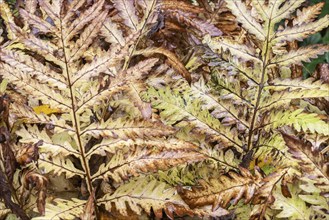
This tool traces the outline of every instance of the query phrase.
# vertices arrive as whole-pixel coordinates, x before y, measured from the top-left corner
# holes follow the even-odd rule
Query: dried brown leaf
[[[155,54],[161,54],[167,57],[168,59],[168,64],[178,72],[183,77],[190,83],[191,81],[191,75],[182,63],[174,53],[164,48],[146,48],[148,49],[138,51],[134,54],[142,54],[146,56],[149,56]]]
[[[184,11],[188,13],[194,13],[196,14],[205,12],[204,11],[204,9],[200,7],[195,6],[187,3],[187,2],[182,1],[170,0],[166,0],[161,2],[161,8],[164,10],[169,10],[167,9],[173,10],[177,10]]]
[[[283,137],[290,152],[295,159],[299,161],[299,169],[303,171],[303,175],[311,179],[316,181],[316,185],[321,189],[323,193],[329,192],[329,167],[328,158],[323,155],[319,149],[312,150],[312,145],[310,142],[306,142],[286,133],[281,132]]]
[[[40,215],[44,215],[45,213],[45,208],[47,193],[47,188],[48,182],[47,178],[40,174],[35,172],[36,171],[29,171],[25,176],[24,178],[27,189],[33,188],[34,186],[38,193],[37,198],[37,207],[40,214]]]
[[[245,198],[245,203],[248,203],[253,197],[258,187],[258,183],[260,179],[251,175],[251,174],[247,169],[240,167],[240,173],[233,171],[231,171],[215,179],[210,179],[208,182],[204,181],[200,181],[201,187],[193,187],[191,191],[183,189],[182,193],[182,197],[192,208],[197,207],[201,207],[207,205],[212,205],[212,209],[213,211],[221,207],[225,208],[231,203],[236,204],[243,198]]]

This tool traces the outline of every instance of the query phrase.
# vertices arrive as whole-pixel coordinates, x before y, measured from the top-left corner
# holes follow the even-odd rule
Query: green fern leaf
[[[269,122],[271,125],[267,127],[267,129],[271,129],[269,128],[275,129],[284,125],[291,125],[299,132],[303,130],[304,132],[319,133],[317,134],[329,135],[329,128],[328,124],[319,118],[317,114],[315,114],[301,113],[304,111],[300,109],[292,112],[291,111],[275,112],[273,111],[271,115],[270,114]]]

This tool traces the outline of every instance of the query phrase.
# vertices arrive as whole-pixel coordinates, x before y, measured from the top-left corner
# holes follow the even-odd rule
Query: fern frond
[[[117,151],[115,155],[111,159],[108,164],[101,164],[98,171],[91,177],[92,181],[99,179],[106,179],[110,178],[119,183],[127,179],[132,176],[138,176],[142,174],[153,172],[160,170],[166,170],[172,167],[189,162],[197,162],[202,160],[205,158],[202,154],[195,152],[196,150],[195,146],[191,145],[184,146],[179,146],[175,145],[179,148],[175,149],[164,149],[160,151],[154,148],[148,148],[140,146],[134,146],[130,149],[123,149],[123,151]]]
[[[215,110],[216,114],[220,114],[220,118],[225,118],[222,120],[228,120],[232,121],[232,120],[241,125],[248,128],[249,127],[248,122],[243,119],[244,118],[239,117],[239,110],[231,105],[232,104],[230,101],[226,101],[217,97],[214,90],[211,86],[206,85],[202,77],[199,81],[190,86],[186,82],[179,81],[174,85],[174,89],[179,91],[181,93],[187,94],[195,99],[202,100],[203,104],[202,107],[209,110]]]
[[[43,14],[44,16],[47,15],[53,20],[54,24],[58,27],[60,27],[61,24],[60,19],[61,16],[60,15],[61,6],[62,2],[54,2],[50,3],[50,2],[44,0],[40,0],[39,3],[40,7],[42,8],[45,13]],[[67,24],[66,22],[65,24]]]
[[[26,34],[21,36],[20,37],[21,41],[24,45],[24,47],[25,47],[36,53],[41,55],[42,56],[47,60],[54,63],[59,66],[63,68],[64,68],[65,64],[58,54],[56,56],[57,46],[50,42],[41,40],[33,35],[31,34]],[[66,76],[61,76],[64,77]]]
[[[276,189],[278,183],[280,183],[282,179],[288,172],[289,168],[284,169],[280,170],[264,178],[262,186],[258,189],[253,199],[253,204],[261,204],[258,206],[254,206],[254,207],[251,213],[251,219],[260,219],[264,218],[267,209],[275,200],[275,195],[277,195],[272,192]]]
[[[88,80],[93,77],[98,75],[101,72],[105,72],[107,68],[115,66],[115,64],[120,58],[121,57],[125,55],[125,53],[123,53],[117,56],[116,55],[117,50],[122,49],[119,47],[115,48],[111,48],[114,49],[109,53],[111,54],[105,54],[105,52],[100,56],[95,58],[91,63],[88,63],[82,67],[78,72],[77,70],[72,78],[72,84],[74,84],[80,81],[84,80]]]
[[[101,31],[102,36],[105,37],[105,40],[110,43],[117,43],[124,47],[125,44],[125,39],[124,39],[122,31],[117,27],[117,24],[110,20],[112,19],[108,18],[107,18],[103,24]]]
[[[41,154],[39,160],[38,159],[39,165],[39,167],[43,169],[46,173],[52,173],[57,176],[61,175],[63,173],[65,174],[66,178],[71,178],[75,176],[85,177],[85,172],[81,170],[76,168],[71,160],[67,158],[64,159],[60,157],[51,157],[51,155],[49,155]]]
[[[292,186],[290,192],[291,190],[291,198],[283,196],[278,190],[280,189],[276,189],[276,198],[274,204],[270,207],[272,208],[279,211],[280,212],[274,216],[279,219],[285,218],[294,219],[313,219],[317,215],[316,212],[307,206],[306,202],[302,200],[298,192],[297,186]]]
[[[71,49],[69,55],[68,62],[73,62],[81,58],[92,43],[99,32],[102,25],[107,16],[107,11],[102,11],[96,18],[92,20],[90,24],[84,29],[79,38]]]
[[[287,27],[281,31],[279,31],[275,34],[275,38],[273,40],[274,42],[291,41],[298,40],[300,41],[312,34],[316,33],[329,26],[329,15],[326,15],[326,16],[322,18],[317,21],[310,23],[304,24],[300,26]]]
[[[277,1],[273,1],[275,5],[274,8],[272,16],[273,23],[276,23],[286,18],[300,6],[306,0],[296,0],[294,1],[283,1],[284,2],[286,2],[281,6],[282,3],[282,1],[280,1],[281,3],[276,3]]]
[[[49,104],[52,108],[56,108],[60,109],[64,112],[68,112],[70,108],[70,101],[68,100],[59,93],[45,85],[38,83],[35,79],[31,78],[26,74],[18,70],[16,70],[10,65],[4,63],[0,63],[1,68],[1,75],[9,79],[14,84],[18,87],[18,90],[25,92],[34,98],[41,101],[46,104]]]
[[[60,89],[64,89],[67,88],[66,82],[64,77],[56,73],[48,67],[43,65],[42,65],[33,58],[31,56],[27,56],[22,53],[18,52],[13,53],[13,52],[6,50],[2,50],[0,54],[0,56],[1,60],[5,61],[8,65],[13,66],[14,66],[24,73],[28,75],[30,78],[34,78],[34,77],[40,81],[38,82],[45,83],[49,83],[49,85],[53,87],[54,91],[56,87]]]
[[[70,22],[70,21],[78,10],[85,4],[86,0],[80,0],[82,1],[76,0],[74,0],[68,7],[68,9],[65,15],[64,14],[63,23],[65,24],[69,22]]]
[[[225,38],[218,40],[220,39],[211,39],[209,35],[204,38],[203,43],[205,43],[214,51],[219,52],[217,53],[224,52],[227,50],[234,56],[236,56],[244,61],[252,60],[256,62],[260,63],[261,61],[252,49],[246,46]]]
[[[46,115],[42,114],[36,114],[33,110],[33,109],[27,106],[21,105],[16,104],[18,103],[13,103],[11,106],[11,112],[18,118],[26,123],[38,123],[40,124],[45,123],[54,125],[52,122],[55,120]]]
[[[20,14],[28,23],[30,25],[36,28],[42,33],[46,34],[47,33],[51,33],[55,31],[54,27],[49,23],[40,19],[40,18],[33,14],[29,13],[25,10],[24,9],[20,9]]]
[[[252,176],[250,172],[244,168],[240,168],[241,173],[231,171],[224,175],[223,175],[216,179],[212,179],[208,182],[200,181],[202,187],[192,187],[192,191],[184,190],[182,196],[183,199],[192,207],[198,207],[206,205],[212,205],[212,209],[215,210],[219,208],[219,207],[226,208],[229,203],[236,204],[244,197],[246,203],[250,202],[253,197],[255,192],[258,187],[258,182],[259,180]]]
[[[87,201],[74,198],[72,200],[68,200],[56,198],[52,203],[47,203],[46,205],[45,216],[35,217],[32,219],[41,220],[47,219],[51,220],[72,219],[74,219],[80,216],[83,212]]]
[[[185,2],[178,2],[174,0],[166,0],[159,3],[161,4],[161,8],[165,10],[169,9],[174,10],[179,10],[184,11],[188,13],[194,13],[196,14],[204,12],[204,9],[201,8],[191,4],[189,4]]]
[[[65,27],[65,32],[62,33],[63,41],[64,45],[69,43],[70,40],[85,27],[85,25],[97,18],[101,12],[105,12],[101,9],[103,8],[104,0],[99,0],[91,6],[84,11],[82,13],[79,17],[72,22],[69,22],[65,24],[63,24]],[[59,11],[60,13],[60,8],[59,8],[55,11],[53,6],[54,4],[51,6],[43,0],[43,4],[41,4],[41,8],[42,6],[46,11],[49,16],[53,15],[54,19],[57,20],[60,18]],[[90,29],[88,27],[88,33]],[[60,24],[62,24],[61,22],[60,20]]]
[[[174,53],[164,48],[148,48],[143,50],[137,51],[135,52],[136,56],[138,54],[142,54],[146,56],[149,56],[153,54],[160,54],[166,56],[168,59],[168,63],[181,75],[189,82],[191,82],[191,76],[187,69],[185,67],[177,57]]]
[[[130,120],[130,121],[122,119],[118,119],[116,120],[109,120],[105,122],[98,123],[94,123],[87,127],[81,132],[81,136],[90,135],[97,137],[101,136],[109,138],[109,137],[113,138],[128,139],[134,139],[138,137],[141,138],[147,138],[165,136],[173,134],[174,130],[172,128],[165,126],[160,123],[154,123],[146,121],[134,121]]]
[[[315,4],[297,11],[296,14],[296,18],[294,18],[293,23],[293,25],[297,25],[299,26],[303,24],[306,24],[313,21],[321,12],[321,10],[325,4],[324,2],[318,2],[320,3]]]
[[[238,138],[233,136],[229,129],[224,127],[220,122],[220,121],[212,116],[211,115],[208,110],[200,110],[202,103],[198,100],[192,100],[188,96],[181,97],[177,94],[173,94],[167,87],[165,90],[155,90],[154,88],[150,88],[145,94],[145,98],[152,101],[152,106],[160,110],[161,110],[160,116],[169,124],[173,124],[179,121],[184,120],[188,121],[193,128],[194,126],[202,132],[208,135],[215,140],[217,139],[222,141],[227,144],[232,144],[241,147],[241,142]]]
[[[133,149],[135,145],[136,146],[140,146],[146,148],[151,149],[155,147],[160,151],[185,149],[194,150],[196,149],[196,146],[188,142],[177,139],[166,139],[165,141],[162,139],[156,139],[148,140],[140,139],[130,140],[132,139],[125,140],[121,140],[103,139],[101,143],[95,145],[86,153],[86,157],[89,158],[93,155],[96,154],[104,154],[104,152],[109,152],[107,153],[115,154],[117,151],[122,150],[126,148]]]
[[[186,24],[187,25],[193,27],[200,32],[202,36],[207,35],[207,34],[211,36],[218,36],[222,35],[222,31],[220,30],[214,25],[209,22],[195,18],[195,16],[191,15],[191,13],[186,12],[182,10],[177,10],[177,8],[174,10],[170,9],[166,9],[166,16],[176,20],[180,23]]]
[[[226,0],[226,2],[227,6],[236,17],[238,21],[242,23],[243,27],[250,32],[250,33],[255,35],[259,40],[264,41],[266,37],[264,30],[264,29],[261,24],[259,24],[256,20],[251,14],[250,10],[248,10],[245,4],[241,1],[236,1]]]
[[[264,4],[265,3],[261,0],[251,0],[252,6],[256,9],[257,13],[262,19],[263,20],[265,21],[269,19],[270,17],[270,13],[269,9],[270,10],[268,5]],[[277,4],[280,4],[280,1],[282,4],[282,0],[279,0]],[[275,4],[272,4],[272,8],[273,6]]]
[[[312,58],[317,58],[317,56],[323,54],[328,51],[329,51],[329,46],[327,45],[310,45],[312,46],[302,47],[297,50],[293,51],[293,50],[283,55],[277,56],[273,59],[271,61],[269,65],[269,66],[278,65],[289,66],[292,64],[300,64],[303,62],[310,62],[311,57]],[[328,18],[329,20],[329,15]]]
[[[1,1],[0,4],[0,12],[1,16],[4,21],[5,26],[6,24],[6,29],[8,33],[7,35],[10,40],[15,40],[17,37],[17,27],[14,21],[14,18],[9,7],[7,3],[3,1]]]
[[[320,80],[315,81],[314,78],[310,78],[303,80],[301,78],[289,79],[283,79],[277,78],[272,81],[270,85],[266,85],[264,88],[265,90],[278,91],[286,90],[291,92],[292,91],[301,91],[305,90],[322,91],[324,92],[329,90],[329,85]]]
[[[42,131],[40,132],[36,126],[28,126],[27,129],[23,128],[16,132],[16,134],[23,138],[19,141],[22,143],[32,143],[34,144],[42,140],[42,144],[38,147],[40,152],[41,153],[45,153],[50,154],[55,157],[62,156],[64,157],[69,155],[80,156],[79,152],[70,145],[70,138],[64,139],[65,135],[61,132],[62,139],[61,143],[57,143],[59,142],[53,140],[47,135],[46,131]]]
[[[145,178],[140,178],[142,179],[135,180],[121,186],[111,195],[107,194],[97,202],[100,204],[105,204],[106,210],[111,210],[115,208],[121,215],[125,216],[129,215],[126,210],[128,205],[134,213],[141,214],[144,210],[149,216],[151,213],[151,209],[152,209],[157,218],[162,218],[162,209],[170,219],[174,219],[174,214],[182,215],[180,213],[186,213],[192,215],[193,213],[179,195],[174,188],[168,187],[165,183],[154,180],[150,181]]]
[[[269,116],[268,123],[270,123],[271,124],[265,128],[268,129],[275,129],[280,127],[284,125],[291,125],[299,132],[301,131],[321,134],[325,135],[329,135],[329,128],[328,124],[319,118],[317,114],[315,114],[303,113],[303,109],[297,109],[299,110],[291,111],[282,111],[278,112],[272,111],[271,115]]]
[[[297,90],[289,92],[290,91],[284,91],[276,92],[270,97],[265,97],[263,101],[262,99],[261,102],[259,110],[262,112],[264,112],[268,110],[276,107],[285,106],[288,104],[290,104],[291,100],[295,99],[308,98],[324,97],[328,97],[328,95],[327,91],[323,90],[303,89],[301,90]]]
[[[316,149],[314,150],[311,149],[311,144],[304,142],[292,136],[282,132],[283,137],[289,150],[292,155],[299,163],[299,169],[303,171],[303,174],[307,177],[312,179],[316,181],[316,185],[324,192],[329,192],[329,175],[328,170],[329,172],[327,160],[325,159],[323,154]]]
[[[132,1],[116,0],[114,2],[115,6],[119,12],[120,17],[124,19],[124,24],[126,25],[133,30],[137,31],[139,29],[138,26],[139,23],[138,18],[136,14],[136,10],[133,2]]]

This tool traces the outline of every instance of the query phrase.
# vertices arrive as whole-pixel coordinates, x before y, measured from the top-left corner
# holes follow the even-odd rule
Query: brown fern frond
[[[284,139],[289,150],[293,157],[297,160],[299,164],[299,168],[307,178],[309,178],[315,181],[315,185],[321,189],[323,193],[328,193],[329,189],[329,174],[328,159],[317,149],[311,149],[314,147],[309,142],[305,142],[293,136],[283,132],[281,132]]]
[[[261,178],[253,176],[249,171],[245,169],[240,167],[240,172],[231,171],[224,175],[223,175],[216,179],[211,179],[208,181],[200,181],[201,187],[193,187],[191,191],[185,189],[182,193],[182,198],[192,207],[198,207],[208,205],[212,205],[212,209],[215,210],[220,207],[225,208],[232,202],[232,204],[236,204],[243,198],[245,198],[245,203],[250,202],[253,198],[256,191],[258,189]]]

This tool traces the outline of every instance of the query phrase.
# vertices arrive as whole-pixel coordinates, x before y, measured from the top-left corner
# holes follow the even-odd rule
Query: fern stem
[[[87,182],[87,187],[90,194],[91,194],[93,190],[89,166],[88,167],[88,163],[86,160],[85,152],[84,147],[82,144],[81,138],[80,129],[78,118],[76,112],[76,107],[74,95],[72,87],[73,87],[72,84],[69,71],[67,55],[65,47],[65,45],[63,37],[62,38],[63,34],[62,23],[61,26],[61,33],[62,31],[61,38],[60,38],[62,43],[64,56],[65,64],[65,68],[67,76],[67,80],[69,87],[71,99],[72,110],[73,120],[73,124],[77,138],[79,150],[81,154],[81,159],[82,165],[86,174]],[[62,22],[62,20],[59,21]]]
[[[151,9],[146,17],[142,27],[139,31],[140,33],[136,42],[133,46],[133,48],[130,53],[128,58],[125,62],[123,67],[123,71],[124,70],[128,69],[130,62],[138,45],[144,34],[143,32],[146,26],[148,20],[150,16],[151,15],[157,1],[155,0],[153,0]]]
[[[268,23],[268,27],[267,34],[265,44],[265,50],[262,56],[262,71],[260,83],[258,85],[258,90],[255,107],[253,113],[249,131],[248,139],[248,143],[247,148],[249,152],[252,148],[252,142],[256,120],[257,115],[262,94],[262,91],[264,87],[265,74],[267,74],[266,71],[268,63],[269,51],[269,38],[271,30],[271,19],[270,17]]]
[[[239,170],[238,168],[231,165],[227,163],[216,158],[205,153],[200,152],[202,153],[201,154],[213,160],[226,166],[226,167],[230,167],[232,169],[237,171]]]

